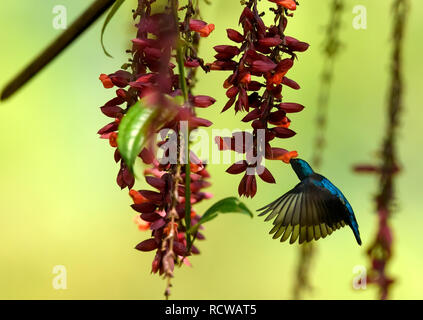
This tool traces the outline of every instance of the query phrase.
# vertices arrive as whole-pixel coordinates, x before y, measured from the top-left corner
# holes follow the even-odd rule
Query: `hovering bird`
[[[299,237],[299,244],[326,237],[334,231],[346,225],[350,226],[359,245],[362,244],[360,236],[358,224],[351,206],[341,191],[326,178],[319,174],[314,172],[310,165],[304,160],[297,158],[291,158],[290,163],[301,182],[294,187],[294,188],[266,206],[257,211],[262,211],[258,216],[268,215],[265,220],[266,222],[275,218],[273,222],[274,227],[269,234],[274,234],[273,239],[281,238],[281,243],[289,239],[291,244],[295,243]]]

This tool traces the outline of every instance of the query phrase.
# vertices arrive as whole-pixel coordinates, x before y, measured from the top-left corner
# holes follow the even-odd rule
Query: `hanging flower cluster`
[[[277,4],[277,8],[270,9],[275,14],[274,25],[266,26],[262,19],[263,13],[259,13],[257,0],[251,0],[246,2],[239,21],[243,29],[242,33],[232,29],[227,30],[228,38],[239,45],[221,45],[213,47],[217,53],[215,61],[209,65],[211,70],[231,71],[232,73],[224,83],[229,100],[223,108],[223,112],[233,107],[236,113],[243,110],[248,114],[241,120],[245,122],[251,122],[252,133],[248,132],[235,133],[232,137],[218,137],[216,141],[220,150],[231,150],[245,154],[246,160],[234,164],[226,171],[231,174],[245,173],[238,187],[239,196],[254,197],[257,191],[256,174],[266,183],[275,183],[275,179],[267,168],[262,165],[263,157],[272,160],[281,160],[288,163],[291,158],[298,155],[294,150],[290,152],[281,148],[271,147],[270,142],[276,138],[286,139],[294,136],[295,132],[289,128],[291,121],[286,115],[301,111],[305,108],[299,104],[282,101],[282,87],[289,87],[296,90],[300,89],[299,84],[285,76],[293,66],[296,56],[296,52],[303,52],[307,50],[309,45],[294,38],[285,35],[288,17],[293,15],[289,11],[295,10],[298,3],[292,0],[268,0]],[[264,131],[264,139],[260,139],[259,130]],[[237,142],[241,136],[243,141],[241,145]],[[241,56],[238,62],[234,60],[236,56]],[[260,144],[264,150],[260,151]],[[284,53],[287,57],[283,58]]]
[[[199,95],[195,96],[190,93],[193,83],[192,75],[194,69],[200,67],[207,71],[208,69],[197,55],[196,48],[199,36],[206,37],[213,31],[214,25],[194,19],[198,14],[191,1],[184,7],[180,9],[176,0],[170,0],[167,7],[160,13],[152,13],[154,0],[138,0],[138,7],[134,12],[134,19],[139,19],[136,38],[132,40],[131,60],[121,70],[109,75],[103,74],[99,77],[105,88],[117,87],[116,97],[106,103],[100,110],[106,115],[114,120],[98,131],[101,138],[108,139],[111,146],[116,149],[114,158],[121,166],[116,180],[121,189],[128,188],[133,201],[132,208],[138,213],[134,220],[140,230],[152,230],[152,236],[138,244],[135,248],[141,251],[156,251],[152,266],[152,273],[164,274],[168,281],[166,296],[170,294],[170,279],[173,275],[174,265],[179,262],[189,263],[186,256],[199,253],[186,230],[197,223],[201,217],[190,207],[212,196],[202,190],[211,184],[205,180],[210,177],[204,165],[189,148],[187,141],[183,145],[181,123],[187,123],[187,131],[210,126],[211,122],[196,116],[195,108],[207,108],[216,102],[213,98]],[[150,107],[159,108],[158,114],[162,115],[171,112],[172,116],[162,120],[161,126],[150,126],[150,136],[156,136],[159,142],[153,143],[153,138],[138,156],[149,166],[144,172],[146,182],[156,190],[134,190],[134,176],[123,160],[117,147],[119,123],[132,106],[142,98],[148,98]],[[179,23],[178,14],[183,8],[186,13],[184,21]],[[205,237],[198,231],[193,237],[200,240]],[[186,78],[184,67],[189,68],[191,73]],[[163,150],[163,157],[159,158],[156,155],[159,150]],[[174,72],[177,66],[180,74]]]
[[[152,230],[152,237],[139,243],[135,248],[141,251],[149,251],[156,250],[156,255],[153,261],[152,272],[162,274],[171,270],[172,272],[175,258],[170,255],[166,256],[169,252],[168,242],[164,241],[169,237],[173,237],[173,251],[180,259],[187,263],[185,256],[189,254],[187,250],[186,228],[183,224],[185,217],[185,170],[174,172],[176,166],[170,164],[162,165],[148,148],[144,148],[140,155],[144,163],[152,166],[144,171],[146,182],[158,191],[144,190],[130,190],[129,194],[133,200],[132,208],[141,214],[136,221],[139,229]],[[205,179],[209,178],[209,173],[191,151],[191,165],[190,202],[193,206],[205,199],[209,199],[212,195],[201,190],[210,186],[210,183]],[[191,208],[190,216],[192,226],[199,222],[200,216]],[[190,253],[198,254],[199,250],[193,244],[190,249]],[[197,233],[196,238],[200,240],[205,239],[201,233]]]

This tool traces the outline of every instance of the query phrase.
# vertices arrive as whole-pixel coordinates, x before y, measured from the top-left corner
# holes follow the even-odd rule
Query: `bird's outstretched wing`
[[[345,226],[348,222],[348,216],[345,210],[345,207],[341,200],[330,192],[330,191],[315,184],[313,178],[307,178],[302,181],[294,188],[268,205],[257,211],[262,211],[258,216],[268,215],[264,221],[275,219],[273,222],[274,227],[270,232],[275,240],[281,236],[281,242],[288,240],[290,237],[290,244],[295,243],[299,238],[299,243],[309,242],[314,239],[317,240],[331,234],[335,230]]]

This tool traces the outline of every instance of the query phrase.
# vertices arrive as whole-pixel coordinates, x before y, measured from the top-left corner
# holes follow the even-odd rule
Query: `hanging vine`
[[[391,82],[389,92],[389,99],[387,107],[387,120],[386,131],[381,152],[381,164],[377,166],[371,165],[362,165],[355,168],[357,172],[364,172],[375,173],[379,175],[379,191],[375,198],[378,217],[378,229],[375,238],[366,252],[370,261],[370,266],[367,278],[367,283],[376,285],[379,289],[379,299],[384,300],[389,298],[391,285],[394,283],[393,277],[388,274],[388,268],[392,258],[393,246],[393,232],[390,220],[395,210],[395,182],[396,174],[400,171],[397,156],[397,143],[401,112],[403,108],[403,94],[404,86],[402,69],[403,61],[403,45],[405,33],[407,17],[409,10],[409,0],[395,0],[392,5],[393,25],[391,40],[393,47],[391,59]]]
[[[317,102],[316,131],[313,148],[312,164],[316,169],[320,168],[323,158],[324,150],[326,146],[326,138],[325,138],[327,123],[330,94],[334,76],[334,66],[341,47],[340,32],[342,21],[342,16],[344,9],[344,0],[332,0],[330,4],[330,11],[329,22],[325,29],[325,37],[323,45],[323,56],[324,65],[322,71],[318,98]],[[300,299],[306,291],[312,289],[309,276],[311,267],[316,251],[316,245],[311,242],[300,246],[298,255],[298,262],[295,270],[296,278],[293,290],[293,299]]]

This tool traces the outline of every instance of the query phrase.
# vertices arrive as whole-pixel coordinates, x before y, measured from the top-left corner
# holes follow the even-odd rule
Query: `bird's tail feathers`
[[[350,225],[351,228],[358,244],[361,246],[362,245],[362,241],[361,239],[359,230],[357,222],[356,223],[355,218]]]

